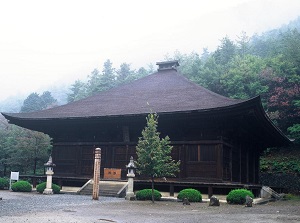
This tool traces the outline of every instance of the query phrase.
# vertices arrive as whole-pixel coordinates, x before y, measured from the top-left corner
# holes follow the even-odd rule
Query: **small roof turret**
[[[165,70],[171,70],[173,69],[177,71],[177,67],[179,66],[179,62],[176,60],[172,61],[168,61],[158,62],[155,64],[159,66],[158,68],[158,71]]]

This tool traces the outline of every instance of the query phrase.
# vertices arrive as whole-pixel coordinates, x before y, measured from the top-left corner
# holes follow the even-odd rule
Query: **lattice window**
[[[201,145],[189,145],[188,147],[189,161],[194,161],[198,162],[203,161],[216,161],[216,145],[210,145],[205,144]]]

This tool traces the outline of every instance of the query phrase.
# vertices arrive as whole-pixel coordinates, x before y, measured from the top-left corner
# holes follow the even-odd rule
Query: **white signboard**
[[[10,181],[10,185],[9,189],[11,190],[12,181],[15,180],[13,181],[18,181],[19,179],[19,172],[11,172]]]
[[[11,172],[11,176],[10,179],[13,180],[17,180],[18,182],[19,178],[19,172]]]

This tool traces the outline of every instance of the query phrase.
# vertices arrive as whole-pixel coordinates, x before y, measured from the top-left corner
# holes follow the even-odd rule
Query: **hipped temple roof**
[[[254,122],[259,123],[260,128],[266,129],[269,135],[268,145],[286,145],[291,142],[272,122],[268,117],[263,108],[259,96],[246,100],[240,100],[228,98],[215,93],[200,86],[188,80],[177,72],[178,61],[172,61],[169,63],[158,63],[159,67],[158,72],[132,82],[127,84],[121,85],[111,89],[72,103],[45,110],[27,113],[2,113],[9,122],[27,128],[40,131],[45,129],[37,123],[51,123],[75,119],[80,120],[86,119],[93,120],[100,118],[105,119],[112,117],[124,117],[129,116],[146,115],[151,112],[155,112],[159,114],[174,114],[187,113],[198,114],[202,113],[209,114],[234,114],[234,110],[246,115],[255,114],[256,118]],[[271,141],[276,138],[276,142]]]
[[[191,111],[208,110],[233,106],[246,101],[233,99],[222,96],[193,83],[182,76],[174,69],[161,70],[153,74],[127,84],[122,85],[75,102],[49,109],[35,112],[25,113],[9,113],[3,114],[6,118],[29,119],[37,120],[42,119],[55,119],[78,118],[117,116],[147,114],[151,112],[163,113],[167,113]]]

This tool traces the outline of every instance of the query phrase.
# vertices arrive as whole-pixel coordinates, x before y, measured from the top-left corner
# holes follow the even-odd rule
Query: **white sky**
[[[203,47],[208,47],[210,51],[214,50],[220,40],[227,35],[233,40],[244,31],[250,36],[268,29],[276,28],[300,16],[300,0],[172,0],[153,0],[149,1],[141,0],[112,0],[108,1],[90,0],[0,0],[0,100],[19,94],[28,94],[58,83],[68,80],[71,84],[77,79],[85,78],[95,68],[101,68],[106,59],[110,59],[113,63],[114,67],[118,67],[121,62],[132,63],[132,68],[136,68],[163,60],[166,54],[172,55],[175,50],[185,53],[196,51],[201,54]]]

